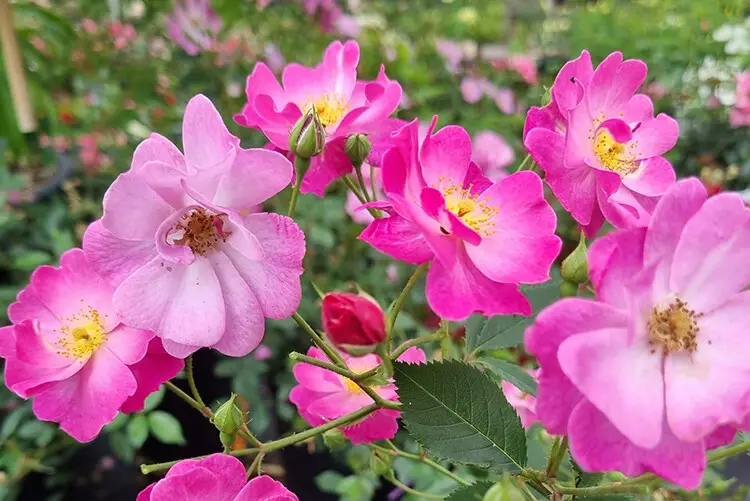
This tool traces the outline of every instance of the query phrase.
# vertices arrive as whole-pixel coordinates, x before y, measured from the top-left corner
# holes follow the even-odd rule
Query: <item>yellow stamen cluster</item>
[[[475,194],[471,194],[472,184],[466,190],[459,185],[453,184],[452,179],[441,176],[439,179],[439,186],[435,186],[443,195],[445,199],[447,209],[457,215],[462,221],[465,224],[483,237],[492,236],[495,232],[495,223],[492,221],[499,211],[498,207],[494,206],[488,204],[490,198]]]
[[[321,124],[326,127],[336,124],[342,119],[349,109],[348,103],[343,99],[334,94],[326,94],[308,102],[301,107],[305,113],[312,107],[314,107]]]
[[[686,303],[679,298],[675,298],[667,307],[657,307],[652,310],[647,323],[649,334],[649,343],[652,347],[651,353],[655,353],[658,347],[662,349],[664,354],[675,353],[693,353],[698,349],[697,340],[697,335],[700,330],[697,321],[703,314],[690,309]]]
[[[633,173],[638,167],[638,163],[633,150],[637,146],[637,142],[619,143],[613,137],[607,130],[602,129],[597,134],[595,139],[594,148],[595,153],[602,163],[605,168],[622,176]]]
[[[60,330],[60,337],[52,344],[58,354],[66,357],[80,359],[87,358],[106,340],[106,333],[100,313],[94,307],[89,306],[83,308],[80,312],[63,319],[63,324]]]
[[[217,249],[220,242],[224,242],[231,233],[223,230],[224,221],[221,218],[223,214],[215,215],[202,208],[196,208],[189,213],[184,214],[174,230],[176,234],[182,235],[178,239],[171,242],[176,245],[184,245],[189,247],[196,254],[203,256],[212,251]]]

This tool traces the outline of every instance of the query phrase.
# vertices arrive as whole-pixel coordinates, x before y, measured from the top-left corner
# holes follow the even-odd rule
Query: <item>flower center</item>
[[[618,143],[607,130],[603,129],[597,133],[594,148],[595,153],[606,169],[624,176],[633,172],[637,169],[637,163],[634,155],[632,151],[636,143]]]
[[[355,394],[364,393],[362,389],[353,381],[348,378],[342,376],[343,382],[346,389],[348,393],[353,394]]]
[[[472,184],[465,190],[460,185],[452,184],[450,178],[441,177],[439,189],[445,198],[447,209],[454,213],[465,224],[483,237],[492,236],[495,232],[495,224],[492,220],[499,211],[498,207],[494,206],[488,204],[490,198],[484,197],[480,199],[480,195],[471,193]]]
[[[213,214],[202,208],[197,208],[188,213],[184,214],[182,218],[167,236],[168,243],[175,245],[186,245],[196,254],[203,256],[212,251],[217,249],[220,242],[224,242],[231,232],[224,230],[225,221],[223,218],[226,214]]]
[[[60,330],[60,336],[53,344],[54,348],[59,355],[80,359],[87,358],[106,340],[106,334],[100,314],[97,310],[91,307],[88,307],[83,309],[78,313],[66,318]]]
[[[349,109],[349,105],[341,98],[335,95],[326,94],[304,105],[305,113],[313,106],[323,127],[327,127],[337,123],[341,120]]]
[[[697,321],[703,314],[690,309],[686,303],[677,297],[665,308],[656,306],[651,312],[647,325],[649,332],[649,343],[652,347],[653,354],[659,346],[663,349],[664,354],[685,352],[692,353],[697,350],[697,336],[699,329]]]

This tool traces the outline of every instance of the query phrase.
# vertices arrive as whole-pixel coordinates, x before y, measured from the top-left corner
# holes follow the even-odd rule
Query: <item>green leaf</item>
[[[559,289],[561,281],[558,270],[554,270],[550,281],[540,285],[526,286],[520,288],[528,298],[532,306],[532,315],[528,317],[517,315],[511,315],[495,316],[488,319],[480,315],[474,315],[466,322],[466,340],[467,350],[471,353],[487,350],[517,346],[523,342],[523,337],[526,327],[531,324],[542,309],[551,304],[559,298]]]
[[[161,442],[167,444],[184,445],[186,442],[182,430],[180,422],[171,415],[163,411],[156,410],[148,414],[148,422],[152,435]]]
[[[482,501],[485,493],[494,485],[493,482],[484,481],[482,482],[478,482],[468,486],[462,487],[452,492],[446,499],[446,501]]]
[[[22,406],[17,408],[5,417],[0,428],[0,442],[2,442],[13,434],[19,426],[26,415],[30,414],[30,408],[27,406]]]
[[[160,385],[159,389],[156,392],[152,393],[145,399],[143,413],[148,412],[154,410],[162,401],[164,397],[166,389],[164,385]]]
[[[136,449],[142,447],[149,435],[149,423],[145,415],[141,414],[136,414],[129,421],[126,428],[127,437],[131,445]]]
[[[130,416],[122,413],[118,413],[114,420],[103,428],[108,432],[114,432],[119,430],[123,428],[129,420]]]
[[[445,361],[422,365],[396,364],[395,374],[399,397],[403,405],[403,420],[411,435],[436,456],[449,460],[465,463],[486,466],[495,471],[520,471],[526,461],[526,438],[518,416],[505,398],[498,384],[481,371],[471,365],[455,361]]]
[[[110,434],[110,445],[117,456],[124,461],[131,462],[134,458],[135,454],[135,450],[125,433],[121,431],[118,431]]]
[[[511,363],[498,359],[490,357],[483,357],[478,360],[482,365],[486,366],[496,378],[509,382],[525,393],[536,396],[537,384],[535,380],[522,368]]]

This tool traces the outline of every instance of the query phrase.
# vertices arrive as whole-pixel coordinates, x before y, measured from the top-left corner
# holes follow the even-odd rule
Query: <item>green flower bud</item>
[[[577,295],[578,289],[578,285],[567,281],[563,281],[560,285],[560,297],[573,297]]]
[[[490,488],[483,497],[482,501],[524,501],[525,498],[521,490],[515,485],[510,477],[506,475],[501,482],[497,483]]]
[[[235,434],[227,434],[223,432],[220,432],[220,440],[222,444],[227,450],[231,450],[235,442],[236,436]]]
[[[340,430],[336,428],[324,432],[323,437],[323,441],[326,446],[331,450],[335,450],[340,449],[344,447],[348,444],[348,440]]]
[[[235,400],[238,396],[233,393],[228,401],[222,404],[213,416],[213,423],[218,430],[225,434],[233,436],[241,429],[244,424],[244,417],[242,412],[235,404]]]
[[[542,105],[545,106],[550,103],[552,99],[551,92],[551,88],[547,88],[546,86],[544,87],[545,91],[541,100]]]
[[[379,476],[384,476],[388,475],[392,472],[391,459],[390,455],[389,455],[377,450],[373,450],[370,457],[370,466],[371,470]]]
[[[587,249],[585,238],[582,233],[579,243],[575,250],[568,255],[562,263],[561,270],[561,274],[564,280],[576,284],[584,284],[588,279],[588,272]]]
[[[292,129],[289,139],[289,149],[295,156],[306,159],[312,158],[322,152],[325,145],[326,133],[325,128],[322,124],[314,107],[311,107],[306,114],[301,117]]]
[[[361,166],[364,161],[366,160],[370,153],[371,149],[371,144],[367,137],[363,134],[353,134],[347,138],[345,145],[345,152],[354,166]]]

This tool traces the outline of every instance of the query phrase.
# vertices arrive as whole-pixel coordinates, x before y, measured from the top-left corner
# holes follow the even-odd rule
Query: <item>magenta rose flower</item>
[[[384,313],[378,304],[370,298],[350,293],[329,293],[323,298],[321,315],[323,327],[330,340],[338,346],[344,345],[361,346],[374,346],[385,340],[386,334]]]
[[[501,384],[502,390],[509,404],[514,408],[520,419],[522,426],[526,429],[530,428],[538,419],[536,413],[537,400],[535,396],[525,393],[508,381],[504,379]],[[535,380],[538,380],[540,369],[526,370]]]

